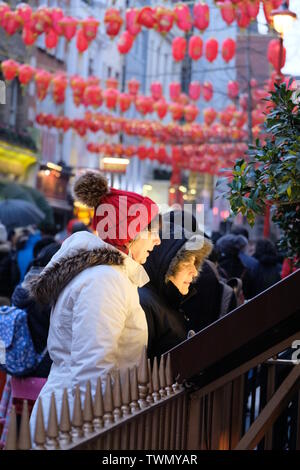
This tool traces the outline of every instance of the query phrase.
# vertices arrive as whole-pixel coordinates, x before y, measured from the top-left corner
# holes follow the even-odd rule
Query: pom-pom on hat
[[[133,240],[140,232],[144,230],[157,215],[159,211],[157,204],[147,197],[144,197],[136,193],[132,192],[109,188],[107,180],[104,176],[99,173],[90,171],[79,177],[76,181],[74,187],[74,193],[76,198],[81,202],[89,207],[94,208],[93,227],[97,232],[100,238],[124,251],[124,247],[128,242]]]

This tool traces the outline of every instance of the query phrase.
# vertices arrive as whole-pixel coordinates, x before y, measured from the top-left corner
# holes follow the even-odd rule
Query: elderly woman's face
[[[188,293],[190,285],[195,277],[199,274],[195,266],[195,256],[193,256],[187,261],[183,261],[179,263],[176,273],[172,276],[169,277],[169,279],[177,288],[182,295],[186,295]]]

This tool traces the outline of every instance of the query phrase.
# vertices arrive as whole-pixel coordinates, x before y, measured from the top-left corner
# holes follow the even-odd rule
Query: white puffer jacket
[[[60,413],[63,389],[68,388],[71,415],[73,410],[74,387],[78,384],[83,392],[87,380],[91,380],[93,394],[98,376],[105,378],[107,372],[113,373],[116,368],[121,370],[136,365],[148,340],[147,324],[144,312],[140,306],[137,288],[147,283],[149,279],[143,267],[130,258],[104,242],[96,236],[88,232],[78,232],[65,240],[60,249],[45,268],[33,289],[35,297],[45,302],[54,304],[51,314],[48,342],[48,351],[53,362],[48,380],[38,396],[42,398],[45,423],[47,423],[51,394],[55,393],[58,415],[60,419]],[[32,431],[34,431],[38,400],[33,409],[30,422]]]

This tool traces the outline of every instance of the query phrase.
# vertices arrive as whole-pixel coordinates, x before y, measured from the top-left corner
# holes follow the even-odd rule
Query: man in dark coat
[[[150,283],[139,289],[140,303],[146,315],[149,335],[148,342],[148,356],[152,359],[163,354],[187,338],[190,328],[183,309],[182,304],[188,296],[190,284],[196,276],[205,258],[209,256],[212,248],[211,243],[203,237],[189,233],[174,224],[165,224],[161,234],[161,245],[151,252],[144,266],[150,279]],[[170,229],[169,237],[165,234]]]

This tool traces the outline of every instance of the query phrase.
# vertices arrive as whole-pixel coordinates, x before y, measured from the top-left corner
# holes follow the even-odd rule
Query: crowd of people
[[[247,253],[249,238],[248,230],[241,226],[233,226],[230,233],[209,237],[198,228],[196,218],[188,212],[160,214],[154,201],[135,193],[109,188],[104,176],[88,172],[76,181],[74,191],[78,200],[95,209],[92,229],[77,221],[71,221],[65,231],[52,238],[35,227],[22,227],[7,233],[4,225],[0,224],[0,305],[12,305],[27,312],[28,326],[35,350],[43,356],[37,367],[22,378],[34,377],[43,379],[43,386],[39,394],[42,400],[46,422],[52,393],[54,390],[59,414],[64,387],[68,392],[70,405],[72,406],[74,386],[78,385],[83,388],[87,380],[91,380],[93,392],[98,376],[104,377],[109,371],[113,376],[117,368],[121,372],[135,365],[139,359],[144,346],[148,346],[148,358],[158,357],[280,280],[281,276],[281,260],[273,243],[266,239],[257,240],[253,256]],[[0,409],[3,424],[2,439],[4,443],[7,421],[8,403],[12,404],[12,397],[3,405]],[[103,231],[111,222],[103,208],[109,204],[114,210],[113,230]],[[37,408],[32,400],[31,426],[34,426]],[[142,206],[139,216],[131,209],[138,204]],[[11,376],[6,377],[6,392],[11,386]],[[126,210],[119,203],[125,196],[127,201]]]

